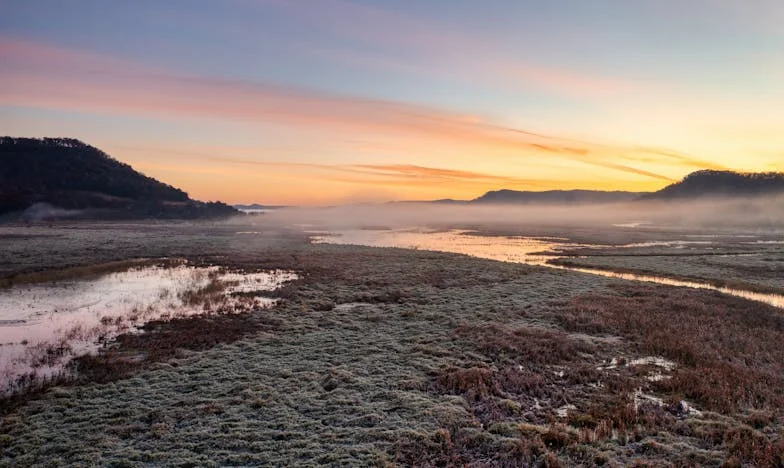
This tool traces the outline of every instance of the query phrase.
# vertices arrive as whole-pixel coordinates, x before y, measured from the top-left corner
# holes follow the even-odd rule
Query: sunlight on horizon
[[[10,3],[0,21],[0,125],[7,136],[76,137],[152,177],[178,187],[200,199],[250,203],[319,205],[371,201],[475,198],[490,190],[585,189],[655,191],[697,170],[784,171],[784,87],[784,66],[781,60],[783,3],[759,0],[753,7],[735,0],[714,3],[706,17],[703,4],[673,1],[608,2],[588,8],[576,0],[561,0],[559,6],[504,1],[492,6],[379,1],[208,2],[185,13],[175,5],[147,0],[105,8],[83,3],[64,5],[38,0]]]

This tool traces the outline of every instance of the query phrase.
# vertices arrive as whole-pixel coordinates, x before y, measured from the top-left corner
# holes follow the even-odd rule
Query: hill
[[[0,137],[0,215],[19,212],[23,218],[62,217],[99,219],[182,218],[188,219],[227,216],[239,213],[234,208],[219,202],[202,202],[190,199],[186,192],[141,174],[128,165],[115,160],[101,150],[75,139],[63,138],[26,138]]]
[[[643,194],[636,192],[608,191],[580,190],[556,190],[536,192],[532,191],[505,190],[490,191],[471,201],[471,203],[504,204],[575,204],[608,203],[630,201],[638,198]]]
[[[577,190],[526,191],[504,190],[491,191],[466,203],[475,204],[591,204],[621,202],[639,200],[656,200],[689,199],[707,197],[745,197],[784,193],[784,173],[772,172],[750,173],[740,173],[731,171],[701,170],[689,174],[683,179],[656,192],[640,192]]]
[[[670,185],[659,191],[645,195],[642,199],[651,200],[664,200],[709,197],[757,196],[784,193],[784,173],[771,172],[759,173],[740,173],[731,171],[701,170],[688,175],[679,182]]]

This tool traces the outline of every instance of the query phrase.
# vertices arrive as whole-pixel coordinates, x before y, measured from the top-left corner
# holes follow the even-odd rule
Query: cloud
[[[470,180],[497,181],[510,181],[519,182],[520,179],[510,177],[487,174],[479,172],[448,169],[427,167],[417,165],[405,164],[389,164],[385,165],[379,164],[374,165],[365,164],[349,166],[351,167],[367,171],[367,173],[377,175],[388,175],[421,178],[460,179]]]
[[[651,147],[638,147],[634,149],[646,154],[650,154],[656,156],[659,160],[662,157],[673,160],[679,164],[687,166],[705,169],[726,170],[729,168],[728,167],[718,163],[699,158],[686,154],[670,150]]]
[[[425,186],[447,182],[456,184],[473,185],[515,186],[536,187],[551,185],[558,181],[505,176],[475,171],[459,170],[408,164],[329,164],[262,160],[221,154],[220,149],[212,153],[196,150],[185,150],[169,148],[149,148],[138,146],[116,146],[113,150],[139,152],[147,154],[166,155],[166,159],[177,158],[190,160],[192,164],[197,161],[203,161],[211,163],[219,163],[221,167],[232,165],[263,167],[269,171],[278,171],[282,173],[310,171],[310,176],[318,179],[359,184]]]
[[[486,158],[503,158],[509,161],[534,161],[540,164],[544,155],[663,180],[671,179],[648,170],[617,163],[616,159],[624,159],[624,149],[560,138],[496,125],[475,116],[408,103],[354,97],[301,88],[242,80],[183,75],[111,57],[20,40],[0,38],[0,62],[5,63],[0,72],[0,104],[41,107],[157,118],[186,118],[254,122],[292,127],[300,131],[393,139],[407,143],[413,148],[423,144],[457,147]]]
[[[388,181],[392,179],[408,182],[434,182],[440,180],[476,182],[505,182],[517,184],[534,182],[532,180],[513,177],[496,175],[479,172],[439,168],[408,164],[327,164],[273,161],[264,161],[228,156],[218,156],[176,151],[173,153],[182,157],[196,156],[203,160],[228,164],[252,165],[270,168],[293,169],[311,169],[326,172],[368,176],[378,182]],[[365,177],[363,181],[368,182],[369,178]]]
[[[619,164],[612,163],[608,162],[604,162],[590,161],[584,160],[583,162],[621,171],[645,176],[658,179],[669,182],[674,182],[675,179],[653,172],[635,168],[630,166]]]

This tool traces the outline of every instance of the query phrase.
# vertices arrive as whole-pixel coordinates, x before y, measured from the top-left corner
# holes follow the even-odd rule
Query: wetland
[[[420,466],[723,465],[777,466],[784,455],[784,356],[779,345],[784,334],[784,316],[779,306],[710,289],[597,274],[610,271],[777,296],[783,288],[784,258],[781,232],[774,229],[684,229],[622,222],[567,228],[518,223],[384,224],[290,223],[265,215],[211,223],[88,223],[0,227],[4,303],[10,311],[0,324],[4,343],[22,343],[21,327],[78,313],[98,319],[128,317],[63,368],[68,371],[3,399],[0,464],[8,466],[58,464],[222,466],[347,464]],[[133,321],[133,310],[149,310],[149,300],[160,313]],[[222,287],[212,301],[202,301],[212,279]],[[242,300],[247,306],[220,308],[227,300]],[[187,291],[202,291],[200,301],[189,302]]]

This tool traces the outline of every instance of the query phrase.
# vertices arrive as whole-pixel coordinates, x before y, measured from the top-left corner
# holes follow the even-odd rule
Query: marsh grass
[[[282,324],[282,320],[261,314],[253,317],[246,315],[231,316],[223,315],[208,315],[188,317],[170,321],[154,321],[146,323],[141,329],[144,333],[132,333],[119,336],[114,344],[97,355],[80,356],[73,360],[71,366],[80,382],[108,382],[128,377],[153,363],[166,361],[176,357],[182,357],[184,350],[199,351],[211,348],[219,344],[233,342],[249,334],[276,331]]]
[[[200,315],[164,320],[154,320],[139,327],[139,332],[123,333],[96,354],[82,354],[71,359],[63,369],[51,375],[39,375],[34,366],[33,370],[16,378],[12,387],[17,390],[0,397],[0,416],[31,400],[38,398],[54,387],[84,384],[93,382],[106,383],[130,377],[153,364],[184,356],[185,351],[201,351],[223,343],[230,343],[250,334],[274,331],[282,325],[281,319],[261,315],[253,317],[243,314],[229,316],[219,311]],[[69,353],[67,341],[57,344],[50,344],[38,354],[54,362]],[[237,314],[236,308],[231,314]]]
[[[704,291],[686,291],[656,286],[613,286],[611,280],[586,275],[421,251],[330,246],[290,247],[189,257],[191,264],[220,264],[233,269],[295,269],[302,278],[284,288],[285,299],[272,309],[243,315],[213,315],[150,325],[149,333],[121,338],[104,361],[83,362],[85,379],[77,385],[53,387],[4,415],[0,432],[0,463],[20,465],[48,464],[60,457],[65,464],[190,465],[555,466],[718,466],[723,463],[768,466],[780,464],[782,432],[777,390],[753,385],[741,396],[721,390],[713,401],[710,388],[689,389],[684,379],[703,365],[715,366],[718,389],[737,384],[722,366],[738,370],[742,382],[759,382],[776,371],[775,333],[763,334],[764,328],[778,326],[761,305]],[[643,358],[657,355],[677,363],[671,371],[658,367]],[[705,334],[692,335],[689,328],[705,325]],[[684,411],[682,399],[703,413]],[[746,340],[760,331],[759,345]],[[667,378],[649,381],[655,371]],[[676,334],[667,340],[661,329]],[[700,376],[696,382],[714,382]]]
[[[243,317],[236,320],[225,319],[227,314],[246,314],[272,306],[276,299],[258,297],[259,288],[270,287],[294,277],[293,273],[276,270],[270,273],[251,271],[240,273],[223,268],[183,269],[184,260],[171,261],[164,259],[155,263],[154,271],[168,271],[161,265],[178,266],[177,282],[150,283],[150,289],[165,283],[169,289],[161,288],[159,293],[148,295],[151,302],[130,303],[133,307],[123,305],[137,298],[131,296],[112,303],[117,310],[107,311],[119,315],[108,315],[96,320],[90,315],[66,321],[67,327],[51,331],[51,336],[33,344],[21,343],[24,348],[1,375],[2,391],[0,413],[9,411],[27,398],[35,398],[50,387],[69,383],[107,382],[130,376],[153,363],[180,356],[184,350],[203,350],[221,343],[234,341],[245,334],[270,330],[280,323],[265,316]],[[126,268],[126,264],[115,263],[90,269],[91,273]],[[132,260],[129,273],[145,270]],[[65,277],[62,272],[57,272],[50,277]],[[123,279],[118,282],[121,291]],[[236,290],[241,294],[230,293]]]
[[[527,367],[541,367],[578,358],[579,354],[589,354],[595,351],[594,346],[588,342],[572,338],[565,331],[555,328],[548,328],[532,326],[511,327],[507,325],[495,323],[485,324],[461,324],[455,331],[456,335],[474,341],[482,352],[499,360],[514,363],[524,362]]]
[[[442,368],[433,378],[431,392],[463,396],[473,416],[492,436],[472,434],[446,427],[449,436],[434,434],[419,443],[427,449],[406,453],[414,442],[408,441],[398,447],[398,459],[416,464],[469,463],[480,459],[493,465],[524,466],[554,462],[601,464],[609,461],[620,446],[633,450],[635,463],[716,464],[720,461],[699,451],[707,449],[725,454],[724,462],[779,467],[784,461],[784,431],[782,424],[784,377],[781,341],[784,334],[784,316],[775,308],[711,292],[668,287],[621,284],[607,292],[583,294],[569,301],[552,301],[537,325],[519,326],[491,322],[463,323],[455,327],[455,339],[464,347],[474,348],[489,361]],[[624,356],[661,356],[676,363],[673,369],[656,366],[657,359],[632,359]],[[673,440],[696,446],[691,452],[675,448]],[[511,445],[502,444],[497,435],[521,438]],[[624,339],[604,340],[610,334]],[[693,404],[706,414],[694,413]]]
[[[665,356],[679,364],[670,378],[652,382],[651,388],[671,403],[669,409],[677,411],[675,402],[685,398],[702,408],[731,418],[732,423],[715,425],[711,430],[698,426],[690,434],[722,447],[739,460],[761,466],[774,466],[784,462],[782,431],[784,412],[784,349],[781,345],[784,334],[784,316],[777,308],[703,291],[691,291],[678,288],[621,285],[615,288],[616,293],[607,295],[589,294],[575,299],[558,319],[566,329],[589,333],[617,333],[628,338],[634,349],[642,353]]]
[[[684,255],[662,254],[622,256],[603,255],[589,256],[585,258],[553,258],[546,263],[573,268],[588,268],[603,271],[627,274],[667,278],[678,281],[704,283],[719,288],[766,294],[784,295],[784,285],[780,282],[784,274],[784,268],[779,267],[762,269],[758,268],[750,272],[740,265],[729,266],[718,264],[705,264],[705,258],[711,258],[719,255],[691,255],[697,260],[683,261]],[[743,281],[737,278],[750,278]]]
[[[740,411],[764,410],[781,412],[784,407],[784,347],[780,346],[784,331],[784,316],[777,308],[716,294],[698,292],[675,288],[651,288],[643,286],[616,287],[617,295],[586,295],[575,300],[559,320],[565,328],[579,332],[617,333],[630,338],[639,352],[649,355],[661,355],[680,364],[673,377],[656,383],[658,390],[692,399],[707,410],[734,413]]]
[[[183,264],[184,259],[180,258],[172,259],[161,259],[139,258],[134,259],[115,261],[91,265],[84,265],[58,269],[49,269],[35,272],[21,273],[0,278],[0,289],[27,284],[34,284],[79,279],[90,279],[112,273],[120,272],[135,268],[140,268],[152,266],[171,267]]]

